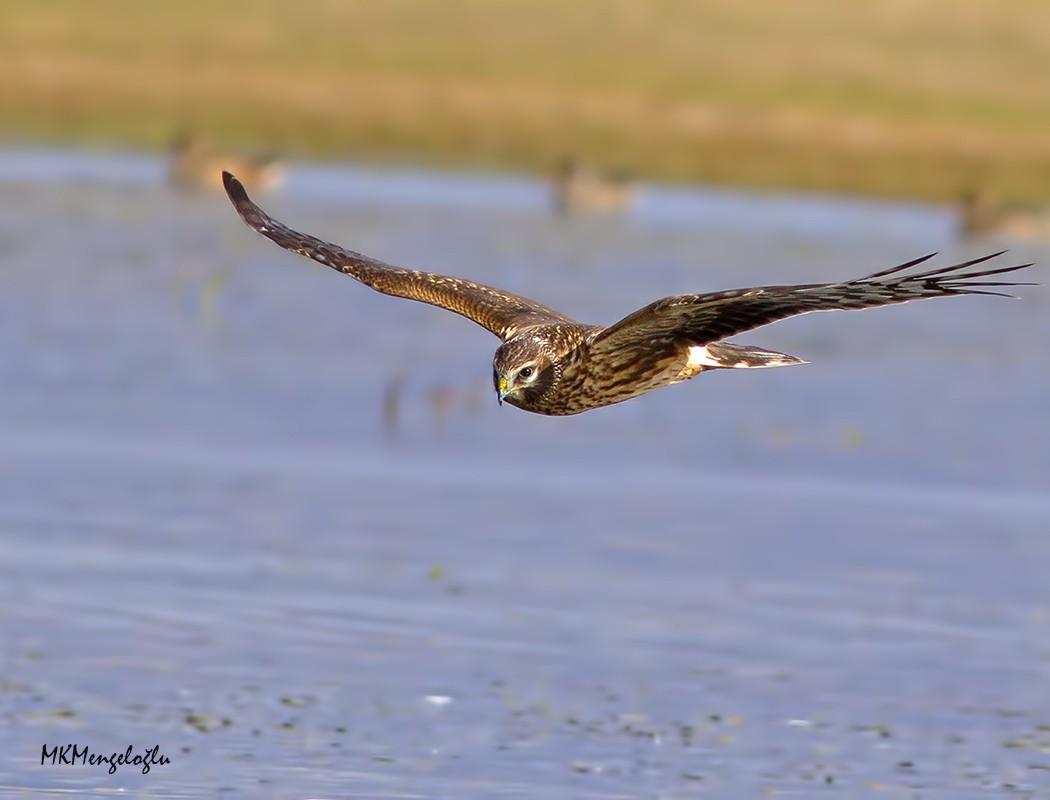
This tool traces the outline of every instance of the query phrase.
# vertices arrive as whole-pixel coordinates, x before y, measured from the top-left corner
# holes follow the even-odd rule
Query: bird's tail
[[[709,366],[715,368],[760,368],[785,366],[808,363],[796,357],[778,352],[764,350],[756,347],[733,344],[725,342],[717,342],[706,345],[705,350]]]

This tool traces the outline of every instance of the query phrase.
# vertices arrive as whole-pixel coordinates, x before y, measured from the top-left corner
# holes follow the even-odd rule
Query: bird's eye
[[[525,367],[519,371],[519,377],[524,378],[528,378],[532,376],[533,372],[533,367]]]

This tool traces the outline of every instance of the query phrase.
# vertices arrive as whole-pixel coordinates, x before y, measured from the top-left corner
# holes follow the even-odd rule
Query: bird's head
[[[508,341],[499,347],[495,355],[493,367],[493,380],[499,403],[506,402],[525,409],[542,398],[553,386],[557,378],[557,368],[552,347],[544,338],[533,335],[526,335]]]

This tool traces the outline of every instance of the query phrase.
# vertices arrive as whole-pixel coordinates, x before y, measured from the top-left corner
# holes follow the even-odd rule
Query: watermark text
[[[148,774],[152,765],[168,765],[171,760],[159,752],[159,744],[141,755],[132,755],[134,749],[130,744],[124,753],[112,753],[111,755],[91,754],[87,745],[81,749],[78,744],[56,745],[50,749],[45,743],[42,747],[41,766],[49,760],[52,765],[66,764],[71,765],[77,764],[93,766],[107,764],[109,774],[115,773],[119,765],[142,767],[142,774]]]

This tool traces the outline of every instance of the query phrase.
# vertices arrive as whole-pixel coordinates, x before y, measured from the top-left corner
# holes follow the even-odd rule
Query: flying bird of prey
[[[969,294],[1000,294],[986,288],[1026,284],[978,279],[1022,269],[1031,264],[966,271],[1002,253],[990,255],[952,266],[901,274],[933,256],[929,256],[843,283],[772,286],[668,297],[649,304],[608,327],[582,324],[522,296],[454,277],[396,267],[290,229],[268,216],[250,200],[241,183],[229,173],[223,173],[224,185],[239,215],[249,226],[282,247],[344,273],[382,293],[415,300],[450,310],[479,324],[503,340],[494,357],[493,378],[498,400],[541,415],[571,415],[623,401],[712,369],[770,367],[805,363],[794,356],[723,341],[729,337],[787,317],[814,311],[874,307],[923,298]]]

